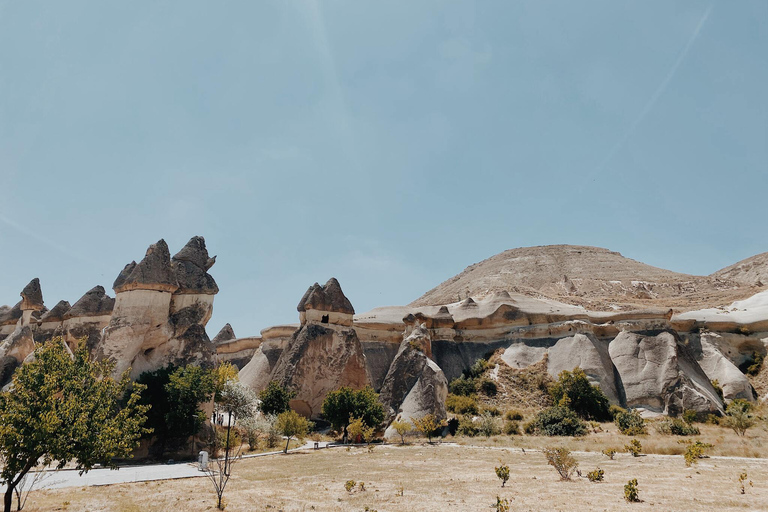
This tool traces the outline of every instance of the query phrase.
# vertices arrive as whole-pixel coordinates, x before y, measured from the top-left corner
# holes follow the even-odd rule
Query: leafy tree
[[[276,381],[270,381],[267,387],[259,393],[259,399],[261,403],[260,409],[264,415],[277,415],[290,410],[290,400],[296,396],[296,392],[285,388]]]
[[[132,391],[127,371],[117,380],[110,377],[115,365],[108,361],[91,361],[85,341],[81,340],[72,356],[64,349],[63,340],[58,337],[37,347],[34,360],[21,366],[15,373],[10,391],[0,393],[0,456],[4,461],[0,476],[5,487],[4,510],[10,512],[15,488],[30,470],[39,463],[49,465],[55,461],[59,469],[74,459],[81,473],[86,472],[98,463],[116,468],[113,459],[130,457],[145,429],[147,406],[139,404],[142,386],[134,385]]]
[[[509,466],[505,464],[501,464],[499,467],[495,467],[495,472],[497,476],[502,482],[502,487],[504,487],[510,476],[510,471]]]
[[[157,439],[161,456],[171,445],[177,445],[198,432],[206,419],[206,414],[199,408],[202,403],[209,401],[214,391],[214,380],[211,372],[196,366],[175,367],[170,366],[151,372],[146,372],[140,375],[136,382],[147,387],[141,394],[141,403],[151,406],[147,424],[151,427]]]
[[[276,427],[277,431],[287,438],[284,453],[287,453],[288,446],[292,437],[296,437],[300,440],[306,436],[313,426],[313,423],[308,420],[294,411],[286,411],[277,416]]]
[[[586,374],[580,367],[575,367],[572,372],[562,371],[558,377],[558,381],[550,387],[550,393],[556,404],[566,405],[576,412],[581,418],[597,421],[607,421],[611,419],[610,405],[607,398],[600,388],[591,384],[587,378]]]
[[[230,381],[238,381],[239,377],[239,373],[237,368],[229,362],[223,362],[212,370],[212,375],[214,391],[214,399],[217,404],[220,399],[220,394],[229,380]]]
[[[435,434],[436,430],[444,426],[446,422],[438,420],[433,414],[429,414],[417,419],[412,419],[415,429],[428,438],[428,442],[431,444],[431,439]]]
[[[366,424],[375,428],[383,421],[385,416],[383,407],[378,399],[378,395],[370,386],[360,390],[355,390],[349,387],[342,387],[337,390],[329,392],[322,405],[322,413],[324,418],[331,423],[334,429],[344,431],[344,437],[348,436],[347,428],[351,418],[359,418]]]
[[[530,428],[534,433],[552,436],[579,436],[586,435],[587,431],[586,426],[576,413],[567,407],[559,406],[554,406],[539,412],[532,422]]]
[[[406,421],[402,421],[396,420],[392,422],[391,426],[397,433],[401,438],[401,444],[404,444],[404,437],[413,429],[413,425]]]

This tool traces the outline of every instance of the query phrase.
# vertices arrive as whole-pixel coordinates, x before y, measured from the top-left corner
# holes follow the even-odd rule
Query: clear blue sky
[[[221,288],[208,330],[212,337],[227,320],[241,337],[273,324],[297,321],[296,304],[309,284],[336,276],[359,313],[379,305],[404,304],[473,263],[512,247],[564,243],[602,246],[647,263],[682,272],[706,274],[768,248],[768,1],[755,1],[419,1],[91,1],[0,1],[0,303],[14,304],[23,285],[39,276],[49,308],[62,298],[73,302],[96,283],[109,287],[125,263],[142,257],[148,245],[164,237],[175,253],[192,235],[203,235],[218,261],[211,271]]]

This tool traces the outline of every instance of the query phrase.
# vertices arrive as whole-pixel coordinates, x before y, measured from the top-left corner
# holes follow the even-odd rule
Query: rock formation
[[[397,417],[402,421],[409,421],[432,413],[439,419],[446,419],[445,401],[448,394],[448,383],[442,371],[436,363],[427,356],[427,348],[431,343],[429,330],[423,324],[413,328],[408,336],[403,340],[384,380],[380,396],[380,400],[385,410],[387,425]],[[384,437],[390,437],[396,435],[393,431],[387,430]]]
[[[28,325],[23,327],[19,327],[0,344],[0,388],[8,384],[16,368],[21,365],[26,358],[34,351],[35,347],[32,331]]]
[[[222,343],[227,342],[236,338],[235,334],[231,325],[228,322],[218,333],[213,339],[212,342],[214,345],[218,345]]]

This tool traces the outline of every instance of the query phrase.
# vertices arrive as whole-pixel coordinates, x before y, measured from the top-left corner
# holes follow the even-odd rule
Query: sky
[[[706,274],[768,249],[768,3],[764,1],[445,1],[289,0],[229,1],[0,1],[0,304],[15,304],[26,282],[39,276],[48,308],[63,298],[72,303],[98,283],[109,289],[124,264],[141,258],[149,245],[164,237],[174,254],[194,235],[202,235],[218,261],[210,271],[220,286],[208,330],[211,337],[228,321],[238,336],[254,335],[267,326],[298,321],[296,305],[308,286],[336,276],[358,313],[383,305],[405,304],[474,263],[510,248],[551,244],[602,246],[648,264],[690,274]]]

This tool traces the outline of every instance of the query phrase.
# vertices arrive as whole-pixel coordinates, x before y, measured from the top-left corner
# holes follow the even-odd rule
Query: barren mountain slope
[[[596,310],[607,309],[628,309],[661,306],[684,310],[702,307],[718,307],[749,296],[762,289],[749,283],[719,275],[721,271],[710,276],[696,276],[664,270],[624,257],[620,253],[601,248],[584,246],[556,245],[512,249],[470,266],[461,273],[442,283],[413,302],[410,306],[436,305],[454,302],[468,296],[481,297],[493,292],[505,290],[533,296],[546,297]],[[768,257],[752,264],[750,272],[768,273]]]
[[[720,270],[712,274],[711,277],[727,280],[735,281],[743,284],[761,286],[768,285],[768,251],[748,258]]]

